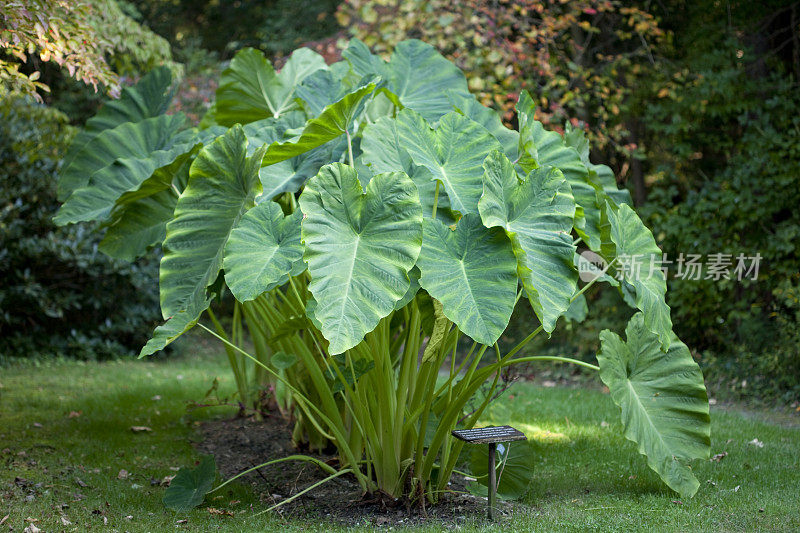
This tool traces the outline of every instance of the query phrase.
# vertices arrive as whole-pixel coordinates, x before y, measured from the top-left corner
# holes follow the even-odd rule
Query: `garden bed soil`
[[[345,526],[368,525],[390,527],[439,524],[445,527],[451,527],[466,521],[483,520],[486,513],[487,499],[467,493],[466,478],[454,473],[451,488],[454,492],[445,494],[437,505],[422,508],[362,494],[356,480],[346,475],[329,481],[274,511],[287,517],[328,521]],[[218,470],[224,480],[248,469],[271,460],[299,453],[311,455],[336,466],[335,456],[298,451],[292,444],[290,423],[278,417],[270,417],[260,422],[247,417],[204,422],[200,429],[202,441],[195,445],[199,453],[215,455]],[[317,467],[307,462],[289,461],[261,468],[240,478],[240,482],[251,487],[258,495],[264,509],[294,495],[328,476]],[[494,516],[508,516],[514,507],[510,502],[498,502],[498,511]],[[213,496],[210,505],[214,505]]]

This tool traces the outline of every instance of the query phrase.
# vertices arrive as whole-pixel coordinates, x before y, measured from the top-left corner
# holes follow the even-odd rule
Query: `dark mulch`
[[[454,474],[451,487],[454,492],[445,494],[437,505],[425,508],[409,507],[402,502],[392,502],[362,494],[354,479],[343,476],[330,481],[276,510],[286,516],[318,520],[327,520],[342,525],[412,526],[422,524],[437,524],[449,528],[468,519],[482,519],[486,512],[486,499],[466,493],[466,482],[462,476]],[[196,445],[199,452],[214,455],[221,475],[225,479],[270,460],[300,453],[293,445],[291,439],[291,427],[286,421],[276,417],[270,417],[263,421],[241,418],[211,421],[201,426],[202,441]],[[292,461],[264,467],[241,478],[242,483],[251,485],[266,508],[297,493],[328,475],[308,462]],[[335,457],[331,455],[309,454],[329,463],[335,465]],[[512,504],[500,503],[500,514],[511,512]]]

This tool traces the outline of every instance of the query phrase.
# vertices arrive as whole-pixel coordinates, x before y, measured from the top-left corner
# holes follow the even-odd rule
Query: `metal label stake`
[[[489,520],[494,520],[494,509],[496,505],[496,469],[495,471],[496,447],[497,443],[502,443],[515,441],[526,440],[526,436],[520,431],[510,426],[493,426],[464,430],[456,430],[452,431],[452,435],[456,438],[465,442],[475,444],[480,444],[484,443],[488,444],[488,505],[487,516]]]

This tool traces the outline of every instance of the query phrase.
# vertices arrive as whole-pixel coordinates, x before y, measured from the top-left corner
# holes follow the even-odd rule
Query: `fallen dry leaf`
[[[145,426],[133,426],[130,428],[132,432],[137,433],[147,432],[151,432],[153,430],[149,427]]]
[[[71,521],[66,518],[66,517],[62,515],[60,518],[62,525],[67,526],[68,526],[72,525]]]
[[[88,485],[83,481],[79,478],[75,478],[75,481],[77,485],[83,488],[87,487]]]
[[[184,524],[188,523],[188,521],[187,519],[184,519],[176,521],[176,524]]]
[[[0,518],[0,525],[1,525],[7,521],[10,516],[11,515],[6,514],[1,520]]]
[[[709,460],[716,462],[721,462],[728,454],[728,452],[724,451],[722,453],[716,454]]]
[[[42,424],[38,422],[35,422],[31,425],[36,428],[42,428],[43,426]]]
[[[133,520],[133,516],[131,515],[127,515],[125,518],[128,520]]]
[[[747,443],[755,446],[759,448],[763,448],[764,447],[764,443],[756,438],[755,438]]]
[[[734,488],[734,492],[738,492],[740,488],[740,485],[738,485]]]
[[[234,512],[227,510],[222,510],[210,507],[208,510],[209,513],[214,515],[227,516],[234,516]]]
[[[82,415],[82,411],[70,411],[67,417],[71,419],[74,418],[80,417]]]
[[[161,486],[166,486],[166,487],[170,486],[171,481],[177,476],[173,475],[168,475],[163,478],[160,483]]]
[[[40,533],[41,531],[40,529],[33,524],[29,524],[23,531],[23,533]]]
[[[121,469],[118,474],[117,478],[123,480],[128,478],[129,477],[129,473],[126,470],[122,469]]]

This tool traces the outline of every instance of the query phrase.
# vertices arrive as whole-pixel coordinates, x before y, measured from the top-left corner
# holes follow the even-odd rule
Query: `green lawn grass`
[[[42,531],[116,530],[121,531],[165,531],[180,528],[192,531],[331,531],[331,524],[292,520],[266,514],[253,516],[265,507],[250,490],[240,486],[207,504],[236,512],[234,518],[211,515],[206,507],[178,516],[161,505],[164,488],[150,482],[175,473],[171,468],[187,465],[198,459],[190,441],[197,438],[196,427],[204,418],[233,415],[231,407],[186,412],[187,402],[201,400],[215,377],[219,377],[222,391],[234,388],[222,355],[203,353],[160,361],[122,361],[106,363],[61,362],[0,367],[0,520],[9,515],[0,530],[22,531],[31,518]],[[632,444],[622,437],[616,409],[609,396],[594,388],[546,388],[524,383],[517,385],[488,410],[485,423],[508,423],[525,431],[531,442],[538,454],[537,466],[530,493],[523,504],[496,526],[472,519],[463,523],[461,530],[575,531],[793,531],[800,530],[800,429],[785,419],[776,424],[772,413],[716,409],[712,411],[712,453],[729,453],[721,462],[697,461],[693,467],[702,485],[695,499],[682,500],[661,483]],[[133,433],[131,426],[147,426],[153,431]],[[441,529],[435,523],[417,531]],[[763,446],[748,444],[756,438]]]

